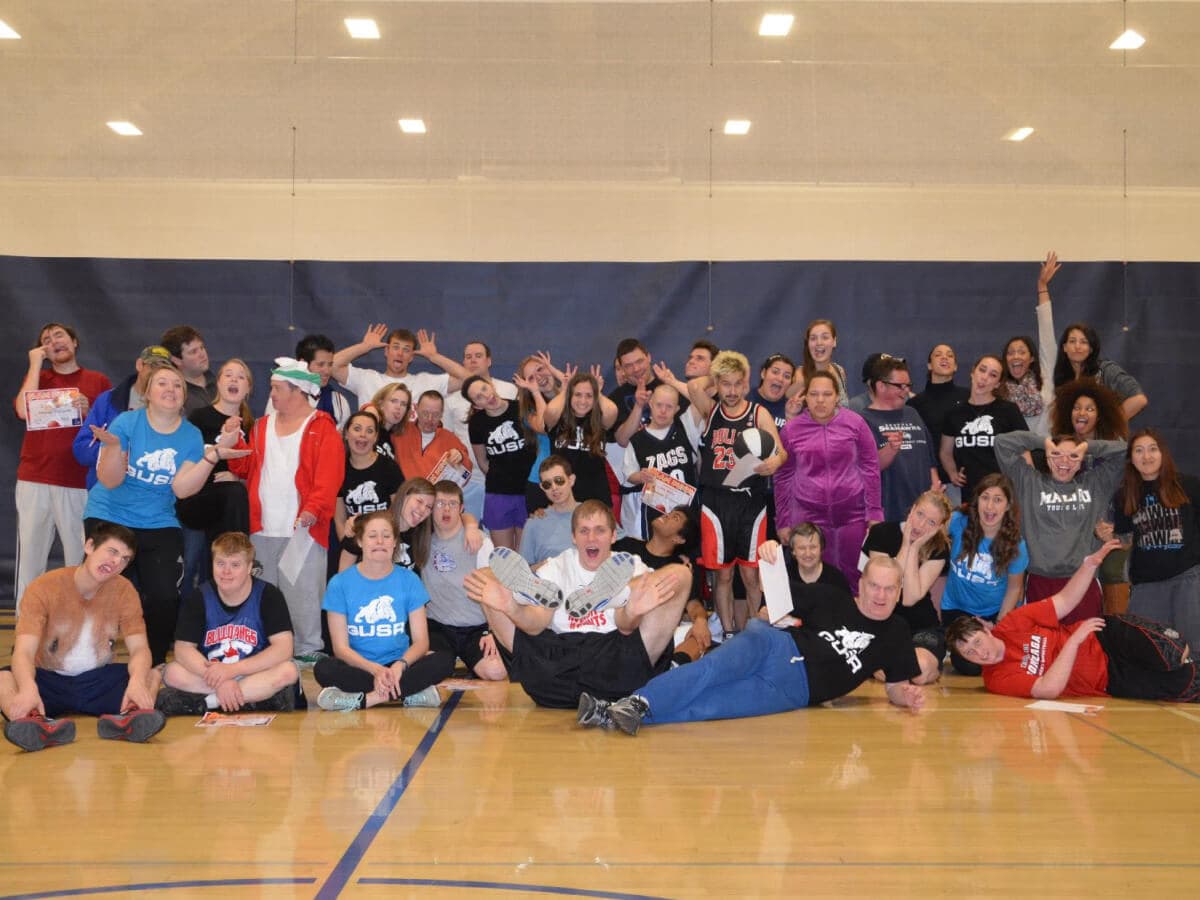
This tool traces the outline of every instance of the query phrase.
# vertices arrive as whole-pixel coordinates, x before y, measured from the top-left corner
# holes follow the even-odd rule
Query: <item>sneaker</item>
[[[636,695],[623,698],[613,702],[608,706],[607,713],[617,728],[629,735],[636,735],[642,723],[643,719],[649,712],[649,707],[644,699]]]
[[[360,692],[347,692],[334,687],[325,687],[318,696],[317,703],[320,708],[327,711],[349,711],[361,709],[364,703],[365,695]]]
[[[167,716],[202,716],[208,711],[204,694],[187,692],[164,685],[160,689],[155,701],[155,709]]]
[[[75,740],[76,728],[74,721],[67,719],[48,719],[39,714],[35,714],[6,722],[3,731],[5,738],[25,751],[32,752],[55,746],[71,743]]]
[[[126,741],[138,743],[144,743],[164,728],[166,723],[166,716],[158,710],[146,709],[132,709],[119,715],[103,715],[99,717],[97,725],[98,734],[101,739]]]
[[[561,589],[553,583],[535,576],[528,564],[517,552],[505,547],[497,547],[490,553],[489,566],[500,582],[513,593],[514,599],[522,605],[535,605],[556,610],[563,602]]]
[[[581,618],[591,612],[607,608],[624,606],[627,601],[628,594],[619,597],[632,578],[635,570],[635,563],[633,555],[625,552],[618,552],[612,554],[597,570],[591,583],[575,591],[566,598],[566,607],[568,615],[573,618]]]
[[[581,693],[577,711],[577,724],[582,727],[599,727],[611,730],[616,727],[608,713],[611,702],[596,698],[585,692]]]
[[[295,710],[295,702],[296,698],[294,685],[288,685],[269,697],[262,700],[247,704],[242,708],[248,712],[290,712]]]
[[[311,669],[318,662],[329,657],[329,655],[319,650],[299,655],[293,657],[293,662],[299,667],[303,669]]]
[[[441,703],[440,695],[437,690],[436,686],[431,685],[416,693],[404,697],[402,702],[404,707],[416,707],[435,708],[440,707]]]

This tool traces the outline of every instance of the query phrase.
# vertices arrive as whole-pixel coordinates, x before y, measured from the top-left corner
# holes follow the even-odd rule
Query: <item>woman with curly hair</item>
[[[948,577],[942,599],[942,623],[947,629],[956,618],[973,616],[997,622],[1016,606],[1023,594],[1025,570],[1028,566],[1028,551],[1020,533],[1020,520],[1012,482],[1004,474],[994,473],[981,479],[964,511],[955,511],[948,526],[951,543]],[[980,666],[965,660],[951,647],[951,662],[956,671],[965,675],[980,675]]]
[[[1200,648],[1200,479],[1178,472],[1169,448],[1155,429],[1145,428],[1134,434],[1128,449],[1123,483],[1114,500],[1116,513],[1113,525],[1101,524],[1100,533],[1132,535],[1130,612],[1174,627],[1195,652]]]
[[[565,457],[572,465],[576,478],[574,496],[579,503],[589,499],[598,500],[611,508],[613,504],[613,495],[608,476],[605,448],[605,433],[616,421],[618,414],[617,406],[602,393],[602,379],[596,366],[590,374],[568,365],[565,371],[566,381],[563,390],[547,404],[544,414],[544,426],[555,452]]]
[[[375,451],[389,459],[395,461],[396,456],[392,441],[393,436],[399,437],[408,426],[412,407],[412,395],[410,389],[400,381],[384,385],[361,410],[374,413],[380,424],[379,434]]]
[[[1119,397],[1112,391],[1095,381],[1087,378],[1080,378],[1065,383],[1056,389],[1051,422],[1053,434],[1074,434],[1082,440],[1125,440],[1128,436],[1128,426]]]
[[[917,684],[931,684],[939,678],[946,647],[938,610],[931,593],[935,580],[943,574],[950,547],[947,524],[951,514],[950,504],[943,492],[930,490],[918,496],[904,522],[882,522],[871,527],[862,546],[859,567],[863,572],[871,557],[883,555],[896,559],[903,571],[901,599],[894,613],[908,622],[922,675],[911,680]]]

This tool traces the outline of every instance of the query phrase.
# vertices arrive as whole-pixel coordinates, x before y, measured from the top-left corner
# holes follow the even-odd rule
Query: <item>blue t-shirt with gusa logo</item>
[[[411,571],[397,566],[383,579],[370,579],[363,575],[355,565],[335,576],[327,586],[322,605],[325,611],[345,616],[350,648],[371,662],[387,665],[399,659],[412,644],[408,632],[408,619],[411,611],[422,608],[429,602],[428,594],[420,578]]]
[[[943,609],[952,609],[983,617],[994,617],[1000,609],[1008,586],[1008,576],[1024,573],[1028,567],[1028,554],[1025,540],[1020,541],[1017,554],[1003,572],[996,573],[991,551],[992,540],[986,537],[981,540],[974,557],[962,556],[963,534],[967,524],[967,516],[960,512],[954,512],[948,530],[952,541],[948,576],[941,604]]]
[[[173,481],[183,463],[200,461],[204,446],[201,432],[190,422],[182,420],[174,432],[165,435],[151,427],[145,409],[121,413],[109,427],[109,431],[120,439],[121,450],[129,455],[124,482],[112,490],[98,482],[90,489],[84,517],[106,520],[137,529],[178,528]]]

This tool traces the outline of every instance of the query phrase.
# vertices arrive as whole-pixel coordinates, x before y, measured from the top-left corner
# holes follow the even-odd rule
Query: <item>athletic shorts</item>
[[[945,629],[939,625],[919,630],[912,634],[912,641],[914,648],[923,648],[932,654],[937,661],[940,671],[946,652]]]
[[[1136,699],[1188,702],[1200,702],[1200,671],[1194,662],[1182,662],[1187,646],[1179,633],[1168,626],[1133,615],[1105,616],[1105,627],[1094,634],[1108,658],[1108,678],[1107,693],[1112,696]]]
[[[125,664],[111,663],[73,677],[40,668],[35,669],[35,681],[48,718],[55,718],[70,712],[96,716],[121,713],[121,703],[128,685],[128,670]]]
[[[569,709],[577,708],[580,694],[586,692],[601,699],[615,700],[633,693],[653,677],[669,668],[674,646],[669,642],[658,660],[652,663],[649,659],[639,630],[627,635],[616,630],[603,633],[559,634],[547,629],[533,637],[519,630],[515,632],[511,654],[504,654],[511,681],[519,683],[534,702],[543,707]]]
[[[723,569],[738,563],[757,567],[757,548],[767,540],[767,495],[708,488],[704,490],[701,511],[701,564],[708,570]]]
[[[484,506],[483,523],[489,530],[503,530],[511,528],[522,528],[527,518],[526,501],[524,495],[515,495],[486,493]]]
[[[448,625],[429,619],[427,623],[430,646],[430,650],[440,650],[453,653],[456,658],[461,659],[468,669],[473,672],[475,667],[483,658],[483,651],[479,648],[480,641],[488,631],[487,625],[469,626],[456,626]]]

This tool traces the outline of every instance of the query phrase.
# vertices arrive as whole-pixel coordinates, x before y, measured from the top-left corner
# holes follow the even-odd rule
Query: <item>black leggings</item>
[[[322,687],[332,686],[344,691],[365,694],[374,690],[375,680],[372,673],[335,657],[329,657],[317,661],[313,671],[315,680]],[[455,657],[452,652],[434,651],[408,666],[402,676],[400,684],[402,698],[412,695],[449,677],[454,669]]]
[[[179,604],[179,587],[182,577],[182,561],[183,547],[182,534],[179,528],[142,529],[131,527],[137,539],[137,551],[124,574],[138,587],[153,665],[165,662],[167,653],[173,644]],[[105,520],[89,517],[84,523],[87,536]]]

